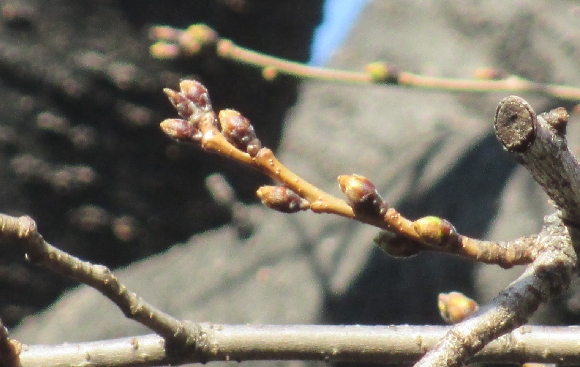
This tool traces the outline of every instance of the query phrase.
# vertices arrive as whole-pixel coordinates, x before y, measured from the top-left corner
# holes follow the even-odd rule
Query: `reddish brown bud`
[[[207,90],[201,83],[194,80],[184,80],[179,84],[180,92],[175,91],[167,88],[163,90],[181,117],[195,124],[204,116],[212,112],[211,104]]]
[[[220,111],[219,118],[223,136],[225,136],[227,140],[237,148],[250,154],[250,156],[255,157],[261,148],[261,143],[256,136],[253,127],[248,119],[235,110],[227,109]]]
[[[257,195],[261,200],[263,204],[272,209],[287,213],[292,213],[309,209],[310,207],[310,203],[288,188],[283,186],[262,186],[257,191]]]
[[[184,80],[180,82],[180,90],[182,95],[189,100],[194,103],[195,106],[203,111],[211,111],[212,109],[211,103],[209,98],[209,94],[205,86],[199,82],[194,80]]]
[[[438,306],[442,319],[451,324],[459,323],[476,312],[479,308],[478,304],[473,300],[458,292],[452,292],[448,293],[441,293],[438,297]]]
[[[354,174],[352,175],[340,175],[337,180],[342,191],[346,196],[353,210],[358,211],[363,211],[369,214],[383,214],[388,209],[387,205],[380,196],[377,191],[375,186],[366,177]]]
[[[202,135],[201,131],[188,121],[181,119],[167,119],[160,123],[160,126],[164,133],[173,139],[183,142],[192,142],[197,143],[201,141]]]
[[[444,246],[450,243],[450,239],[454,236],[456,236],[455,228],[447,221],[441,218],[433,216],[428,216],[419,219],[413,222],[414,229],[424,242],[429,245],[436,246]]]
[[[154,26],[150,27],[148,31],[149,39],[154,40],[177,41],[182,31],[172,27],[166,26]]]

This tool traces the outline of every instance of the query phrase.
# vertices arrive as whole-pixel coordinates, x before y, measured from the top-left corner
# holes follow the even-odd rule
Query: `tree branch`
[[[166,339],[172,350],[178,353],[183,350],[195,347],[195,341],[189,337],[194,332],[179,320],[157,309],[129,290],[117,279],[107,267],[100,265],[96,265],[81,260],[48,244],[37,230],[36,223],[29,217],[16,217],[0,214],[0,237],[16,239],[19,245],[24,248],[28,260],[35,264],[93,287],[116,304],[127,317],[142,324]]]
[[[368,85],[375,84],[392,85],[429,90],[435,90],[453,92],[516,92],[520,93],[529,92],[572,101],[580,101],[580,88],[570,86],[539,83],[516,76],[507,75],[499,70],[484,68],[474,71],[476,79],[466,79],[429,76],[398,70],[383,62],[375,62],[367,64],[364,71],[351,71],[309,66],[304,64],[267,55],[237,45],[231,40],[220,38],[216,31],[203,24],[194,24],[185,29],[178,29],[166,26],[155,26],[150,29],[150,36],[155,42],[150,48],[151,56],[160,59],[168,59],[184,56],[188,57],[198,53],[202,50],[212,49],[219,57],[260,68],[264,77],[269,80],[275,78],[279,73],[307,79]]]
[[[519,278],[503,291],[489,304],[484,306],[473,316],[464,321],[453,326],[443,339],[417,363],[414,367],[435,366],[460,366],[492,340],[524,324],[541,303],[567,289],[573,277],[577,276],[578,269],[576,253],[573,248],[572,238],[577,238],[577,231],[566,226],[556,213],[545,218],[545,225],[542,231],[538,236],[538,242],[537,246],[543,249],[534,261]],[[571,235],[570,231],[576,232]]]
[[[180,92],[165,88],[166,94],[182,119],[167,119],[161,123],[162,130],[173,139],[196,144],[206,151],[219,154],[255,169],[279,182],[282,186],[263,186],[256,192],[263,203],[273,209],[289,213],[305,210],[338,215],[372,225],[392,233],[395,237],[379,237],[377,241],[380,247],[394,256],[409,256],[421,251],[433,251],[450,253],[480,262],[498,264],[505,268],[531,263],[537,254],[529,244],[534,241],[533,237],[526,237],[510,242],[481,241],[460,235],[450,223],[441,218],[429,216],[414,221],[405,217],[383,200],[370,180],[360,175],[342,175],[338,177],[339,185],[346,197],[346,201],[327,193],[299,176],[281,163],[270,149],[262,147],[248,119],[235,110],[221,110],[217,116],[211,104],[208,91],[202,84],[194,80],[185,80],[180,83]]]
[[[167,356],[163,339],[156,335],[149,335],[111,340],[82,343],[68,343],[61,345],[39,345],[25,346],[20,356],[21,367],[42,367],[79,366],[89,367],[106,366],[113,367],[166,365],[171,362],[183,364],[217,361],[278,360],[320,360],[332,362],[363,362],[398,364],[408,364],[417,360],[450,330],[447,326],[339,326],[317,325],[223,325],[204,323],[199,325],[198,335],[203,337],[204,344],[194,351],[182,356],[178,361]],[[474,362],[503,363],[518,364],[524,362],[580,364],[577,337],[580,333],[580,326],[556,327],[524,326],[491,342],[470,360]]]
[[[515,96],[511,96],[502,100],[497,109],[495,123],[496,135],[506,150],[514,154],[520,163],[527,168],[535,180],[539,183],[555,205],[562,213],[563,218],[580,226],[580,165],[568,147],[565,135],[568,115],[564,109],[558,109],[537,116],[531,106],[522,98]]]
[[[559,210],[556,214],[546,217],[544,228],[537,238],[535,246],[538,255],[522,275],[487,306],[474,316],[454,326],[450,331],[416,366],[459,366],[491,340],[523,324],[542,302],[561,293],[569,287],[572,279],[578,275],[578,262],[577,251],[580,247],[577,227],[580,222],[580,168],[576,159],[568,149],[565,135],[568,116],[565,110],[557,109],[537,117],[531,106],[520,97],[512,96],[502,100],[497,109],[495,121],[496,135],[506,150],[514,154],[520,163],[526,167],[533,177],[542,187]]]

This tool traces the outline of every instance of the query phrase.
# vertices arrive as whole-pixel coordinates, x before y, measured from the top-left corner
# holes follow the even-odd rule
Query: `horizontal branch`
[[[269,325],[258,326],[242,325],[222,325],[205,323],[199,325],[198,333],[203,341],[193,353],[183,356],[183,360],[177,361],[168,357],[165,352],[163,339],[156,335],[150,335],[119,339],[75,344],[71,343],[53,346],[25,346],[20,356],[21,367],[54,367],[66,365],[81,365],[85,367],[107,366],[114,367],[164,365],[170,363],[190,363],[216,361],[277,360],[318,360],[334,362],[354,361],[359,362],[376,362],[394,364],[415,362],[449,331],[449,326],[338,326],[302,325],[285,326]],[[580,362],[578,347],[579,326],[558,327],[524,326],[490,343],[470,361],[475,362],[516,363],[528,362],[570,364]]]

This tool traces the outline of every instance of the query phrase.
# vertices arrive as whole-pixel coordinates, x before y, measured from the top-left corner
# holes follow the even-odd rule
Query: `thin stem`
[[[495,76],[482,79],[471,79],[427,76],[406,71],[398,71],[384,63],[376,62],[367,65],[365,71],[351,71],[309,66],[305,64],[268,55],[236,45],[231,40],[219,38],[218,34],[212,29],[202,24],[195,24],[184,30],[167,27],[152,27],[150,32],[153,39],[157,41],[151,48],[151,54],[158,58],[173,58],[181,55],[190,56],[209,46],[214,47],[216,54],[220,57],[263,69],[264,78],[272,79],[279,73],[307,79],[365,85],[375,84],[392,85],[429,90],[452,92],[487,93],[493,92],[528,93],[539,94],[566,100],[580,101],[580,88],[570,86],[539,83],[515,76],[509,76],[499,79],[491,79]]]

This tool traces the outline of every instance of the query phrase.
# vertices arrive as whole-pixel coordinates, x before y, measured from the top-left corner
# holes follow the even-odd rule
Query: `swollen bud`
[[[398,81],[398,71],[391,66],[385,63],[381,62],[374,62],[366,65],[365,70],[372,78],[374,82],[379,82],[396,84]]]
[[[160,126],[164,133],[173,139],[182,142],[191,142],[196,143],[200,142],[202,138],[202,134],[200,130],[195,126],[188,121],[181,119],[167,119],[160,123]]]
[[[390,232],[385,231],[381,231],[374,239],[374,241],[378,246],[381,250],[394,257],[411,257],[417,254],[421,251],[420,244],[417,243],[404,237],[395,235]]]
[[[473,300],[458,292],[451,292],[449,293],[441,293],[438,297],[438,307],[441,317],[447,322],[451,324],[459,323],[476,312],[479,308],[478,304]]]
[[[207,113],[212,111],[212,108],[207,89],[199,82],[192,80],[183,80],[180,84],[180,92],[177,92],[170,89],[164,89],[165,93],[181,117],[185,119],[198,120],[202,114]]]
[[[290,213],[306,210],[310,208],[310,203],[288,188],[283,186],[262,186],[257,191],[257,195],[261,200],[263,204],[270,208],[281,212]]]
[[[255,157],[261,148],[261,143],[255,134],[254,129],[249,120],[236,111],[230,109],[220,110],[219,117],[222,133],[229,142],[237,148],[249,154],[250,156]]]
[[[456,230],[448,221],[438,217],[432,216],[427,216],[414,221],[413,224],[414,228],[417,233],[425,243],[434,246],[444,246],[449,243],[449,241],[452,237],[457,236]]]
[[[195,106],[203,111],[211,111],[212,109],[211,103],[209,98],[209,94],[205,86],[199,82],[194,80],[184,80],[180,82],[180,90],[182,95],[193,103]]]
[[[349,203],[355,212],[364,212],[368,214],[378,214],[383,215],[389,207],[387,205],[383,200],[378,193],[375,186],[366,177],[354,174],[352,175],[342,175],[337,178],[340,188],[347,198]]]

